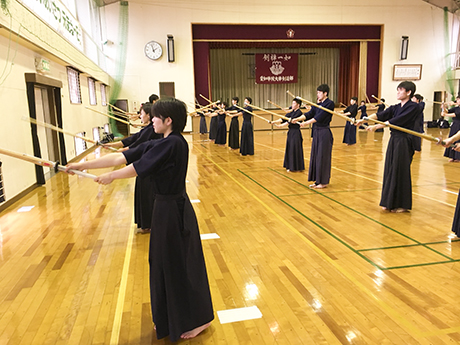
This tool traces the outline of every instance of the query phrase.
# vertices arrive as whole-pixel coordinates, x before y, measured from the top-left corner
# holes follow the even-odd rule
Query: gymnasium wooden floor
[[[383,212],[378,205],[380,197],[384,155],[389,134],[359,132],[356,146],[342,145],[343,128],[335,128],[331,185],[323,190],[308,189],[307,173],[288,173],[282,168],[286,131],[255,131],[255,156],[245,157],[205,140],[205,135],[186,135],[191,151],[187,187],[196,211],[202,233],[217,233],[221,238],[202,240],[215,311],[257,306],[263,317],[251,320],[221,324],[217,316],[209,329],[193,340],[178,342],[183,344],[460,344],[460,304],[457,300],[460,283],[460,240],[451,234],[450,229],[460,182],[460,163],[448,163],[441,147],[424,140],[421,154],[416,153],[412,164],[413,190],[413,211],[400,214]],[[134,179],[116,181],[110,186],[99,186],[90,180],[60,173],[0,214],[0,344],[168,344],[169,340],[156,340],[150,314],[147,259],[149,235],[137,235],[132,223]],[[311,141],[309,130],[303,130],[306,166],[308,167]],[[35,206],[28,212],[17,212],[22,206]],[[439,129],[430,129],[428,133],[439,137]],[[98,175],[104,170],[92,170]]]

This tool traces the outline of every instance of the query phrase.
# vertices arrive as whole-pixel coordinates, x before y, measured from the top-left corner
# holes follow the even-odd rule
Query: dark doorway
[[[441,118],[441,106],[436,103],[434,103],[432,116],[433,121],[436,121]],[[434,93],[433,100],[436,102],[443,102],[446,96],[444,91],[435,91]]]
[[[27,94],[29,109],[29,116],[34,119],[51,124],[62,129],[62,111],[61,94],[62,82],[48,77],[33,73],[26,73],[25,75],[27,90]],[[31,125],[31,131],[34,154],[34,156],[55,162],[57,161],[63,165],[67,164],[65,145],[63,134],[32,124]],[[35,166],[36,172],[37,184],[44,184],[46,180],[54,174],[54,171],[40,166]]]
[[[123,135],[124,136],[128,136],[130,133],[130,127],[129,125],[119,121],[116,121],[116,127],[119,133]],[[114,105],[119,109],[123,110],[125,113],[129,112],[128,105],[128,100],[126,99],[118,99],[115,103]],[[120,119],[121,120],[126,121],[127,119],[115,113],[114,116]]]
[[[175,96],[175,86],[174,82],[160,82],[159,84],[160,94],[160,98],[174,98]]]

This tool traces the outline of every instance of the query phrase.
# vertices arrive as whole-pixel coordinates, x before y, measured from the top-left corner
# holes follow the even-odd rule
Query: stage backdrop
[[[260,107],[274,107],[267,102],[268,99],[284,107],[291,105],[292,99],[286,92],[288,90],[297,95],[312,101],[316,101],[316,90],[317,86],[324,83],[330,85],[330,99],[337,101],[338,92],[340,49],[336,48],[323,48],[273,49],[265,48],[261,49],[249,48],[247,49],[210,49],[210,59],[211,93],[213,99],[230,102],[231,98],[237,96],[242,100],[247,96],[251,97],[254,104]],[[259,83],[256,74],[256,57],[259,53],[283,56],[287,54],[298,55],[298,71],[297,80],[287,81],[283,83]]]
[[[298,61],[298,53],[259,53],[255,55],[256,80],[256,84],[276,84],[297,83]]]

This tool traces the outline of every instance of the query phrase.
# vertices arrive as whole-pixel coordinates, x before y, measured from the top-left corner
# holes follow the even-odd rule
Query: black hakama
[[[200,117],[199,132],[200,134],[204,134],[207,133],[207,129],[206,118],[204,114],[200,113],[199,112]]]
[[[356,144],[356,126],[354,126],[351,122],[347,121],[345,125],[343,141],[343,143],[350,145]],[[355,119],[357,115],[358,109],[358,108],[357,104],[353,104],[349,106],[344,110],[344,113],[350,113],[350,115],[346,115],[350,118],[351,118]]]
[[[217,131],[218,123],[217,116],[213,116],[210,121],[209,138],[211,140],[215,140],[217,135]]]
[[[207,275],[196,216],[185,190],[182,194],[174,195],[157,195],[153,211],[153,218],[149,257],[152,313],[158,340],[169,335],[172,342],[178,341],[183,333],[212,321],[214,317],[212,304]]]
[[[240,147],[239,136],[239,123],[238,116],[232,116],[231,119],[229,127],[228,136],[228,144],[231,149],[237,149]],[[234,105],[233,105],[226,110],[231,111],[239,111],[241,110]]]
[[[225,114],[220,114],[217,116],[218,122],[217,132],[216,135],[215,144],[224,145],[226,144],[227,131],[226,120],[226,114],[224,113]]]
[[[449,136],[450,137],[457,133],[460,129],[460,107],[456,106],[448,110],[448,113],[454,113],[455,115],[452,119],[452,123],[450,127]],[[444,156],[456,161],[460,161],[460,152],[453,150],[454,149],[450,147],[445,149]],[[455,143],[459,143],[460,141],[456,141]]]
[[[301,171],[305,170],[304,154],[303,149],[303,139],[302,134],[300,129],[300,125],[296,124],[289,123],[289,129],[287,134],[285,154],[283,167],[291,171]],[[296,118],[302,116],[302,112],[298,109],[296,111],[292,111],[285,116],[291,118]]]
[[[389,210],[400,208],[409,210],[412,206],[411,172],[410,167],[414,152],[411,135],[401,132],[391,132],[391,136],[388,144],[385,161],[383,182],[380,206],[387,208]]]
[[[356,126],[352,124],[353,123],[347,121],[345,125],[343,141],[343,143],[350,145],[356,144]]]
[[[312,141],[308,180],[311,181],[315,181],[316,186],[320,184],[325,185],[329,184],[331,173],[331,158],[333,142],[333,137],[329,127],[321,127],[317,126],[315,129],[314,136]]]
[[[366,105],[360,105],[362,106],[358,107],[358,111],[359,110],[361,111],[361,115],[360,119],[364,119],[362,118],[367,117],[367,109]]]
[[[241,133],[241,139],[240,152],[243,156],[248,155],[254,155],[254,143],[253,126],[251,121],[252,119],[252,115],[244,110],[243,112],[243,121]],[[252,107],[248,106],[243,109],[252,112]]]
[[[362,106],[358,107],[358,110],[361,110],[361,115],[360,119],[364,119],[364,117],[367,117],[367,109],[366,105],[360,105]],[[365,127],[363,126],[359,126],[359,129],[365,129]],[[363,124],[367,126],[367,123],[363,123]]]
[[[452,227],[452,232],[453,232],[458,236],[456,237],[460,237],[460,191],[459,191],[453,220]]]
[[[314,118],[315,120],[311,150],[309,170],[308,181],[315,181],[316,186],[320,184],[325,185],[329,184],[331,173],[331,160],[333,140],[332,132],[330,130],[329,125],[332,119],[332,114],[322,109],[313,106],[310,111],[304,114],[307,120]],[[334,111],[334,102],[327,97],[324,101],[319,103],[319,105],[330,110]]]
[[[151,303],[153,321],[156,327],[157,338],[160,339],[169,335],[172,342],[179,340],[181,335],[185,332],[206,324],[213,320],[214,316],[209,286],[197,220],[193,208],[185,191],[185,181],[187,170],[189,149],[187,143],[180,133],[171,133],[167,138],[146,142],[135,149],[124,152],[128,164],[132,163],[138,175],[142,177],[151,177],[156,195],[153,210],[153,218],[151,226],[150,247],[149,252]]]
[[[407,210],[411,209],[412,205],[411,173],[410,167],[414,153],[412,135],[392,129],[389,130],[391,134],[386,153],[382,190],[380,206],[384,207],[389,210],[401,208]],[[391,106],[381,113],[378,113],[378,120],[383,121],[387,121],[391,124],[409,129],[413,129],[417,118],[421,110],[418,104],[409,100],[402,106],[399,104]]]
[[[415,125],[413,130],[419,133],[424,133],[424,129],[423,127],[424,121],[424,117],[423,113],[425,105],[425,103],[423,102],[418,103],[421,111],[417,119],[416,120]],[[420,152],[421,150],[421,144],[422,138],[414,136],[412,138],[414,150]]]
[[[134,221],[138,228],[143,229],[150,229],[152,218],[152,212],[154,199],[155,195],[153,189],[153,185],[150,177],[143,178],[138,176],[135,181],[134,198]],[[152,125],[150,124],[139,131],[130,137],[122,140],[123,144],[128,143],[129,141],[128,149],[133,149],[137,147],[141,144],[149,140],[159,139],[164,136],[155,132]]]
[[[231,120],[229,128],[228,137],[228,141],[229,147],[233,149],[237,149],[240,147],[239,144],[239,123],[238,116],[234,116]]]
[[[383,112],[385,109],[385,104],[382,103],[377,105],[377,110],[376,114],[379,115],[379,113]],[[375,131],[376,132],[384,132],[384,128],[380,128]]]
[[[134,199],[134,221],[138,228],[143,229],[150,229],[152,221],[152,213],[155,196],[153,189],[153,185],[150,177],[140,178],[142,177],[137,176],[135,180]]]

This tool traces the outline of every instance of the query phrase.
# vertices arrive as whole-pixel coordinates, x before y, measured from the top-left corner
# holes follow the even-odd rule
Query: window
[[[90,105],[97,105],[96,90],[95,84],[95,80],[92,78],[88,78],[88,82],[89,96]]]
[[[101,102],[103,106],[106,106],[107,105],[106,92],[106,86],[105,84],[101,84]]]
[[[80,83],[79,72],[76,70],[72,68],[68,67],[67,70],[68,79],[69,87],[70,99],[71,103],[76,104],[81,104],[82,102],[81,96]]]
[[[83,153],[87,148],[86,143],[83,139],[75,137],[75,150],[76,156],[77,156]],[[84,137],[86,133],[84,132],[79,132],[81,133],[77,133],[77,135]]]
[[[2,163],[0,160],[0,203],[4,202],[6,200],[3,185],[3,178],[2,171],[1,166],[2,168]]]
[[[93,135],[93,140],[98,141],[98,143],[101,139],[100,131],[100,127],[95,127],[92,129]]]

